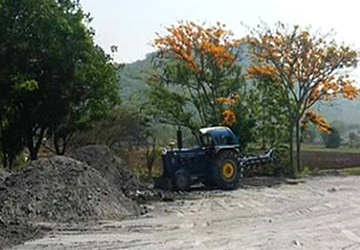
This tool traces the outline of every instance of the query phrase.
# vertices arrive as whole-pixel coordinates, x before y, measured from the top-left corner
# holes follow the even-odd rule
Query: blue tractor
[[[240,145],[236,137],[229,127],[218,127],[201,128],[197,137],[199,146],[195,148],[182,148],[182,139],[181,130],[178,130],[178,148],[166,149],[162,148],[163,176],[155,180],[155,187],[165,189],[188,190],[194,184],[201,182],[208,186],[215,187],[227,190],[235,189],[238,185],[240,179],[242,178],[244,169],[254,164],[260,164],[274,161],[275,157],[273,149],[264,154],[248,156],[242,154]]]

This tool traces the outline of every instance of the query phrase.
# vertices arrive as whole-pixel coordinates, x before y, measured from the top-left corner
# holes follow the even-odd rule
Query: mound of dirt
[[[50,159],[41,160],[30,162],[23,167],[21,171],[11,175],[4,180],[5,188],[1,194],[1,215],[8,216],[14,215],[44,221],[66,222],[87,220],[90,218],[123,217],[131,214],[136,210],[136,205],[128,199],[120,192],[114,189],[107,180],[103,178],[99,172],[83,163],[66,157],[57,156]]]
[[[4,179],[10,175],[11,174],[2,169],[0,169],[0,182],[4,180]]]
[[[92,146],[87,146],[77,149],[72,157],[78,160],[86,163],[100,172],[103,177],[116,187],[116,189],[121,190],[126,196],[126,197],[134,199],[139,193],[143,193],[149,191],[148,187],[136,176],[127,169],[125,162],[120,159],[115,157],[110,148],[106,146],[90,145]]]
[[[98,171],[84,163],[67,157],[56,156],[50,159],[34,161],[24,165],[20,171],[9,176],[0,182],[0,241],[3,245],[7,242],[14,242],[12,238],[16,238],[18,242],[32,238],[36,233],[37,227],[31,225],[27,222],[65,222],[70,223],[85,222],[91,220],[114,218],[122,218],[129,215],[140,213],[138,205],[126,197],[103,177]]]
[[[21,244],[28,240],[40,237],[44,234],[45,231],[49,230],[48,228],[37,226],[30,222],[19,220],[11,221],[6,224],[0,216],[0,249],[4,249],[9,247],[15,245]]]

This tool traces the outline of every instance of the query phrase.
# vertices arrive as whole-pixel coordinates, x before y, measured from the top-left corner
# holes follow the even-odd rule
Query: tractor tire
[[[183,191],[188,191],[190,188],[191,182],[191,178],[189,174],[186,170],[182,169],[176,171],[173,181],[174,181],[174,186],[176,190]]]
[[[221,189],[228,190],[236,189],[239,183],[240,170],[238,164],[237,158],[237,154],[229,149],[225,151],[221,151],[217,156],[212,167],[212,179],[217,187]]]

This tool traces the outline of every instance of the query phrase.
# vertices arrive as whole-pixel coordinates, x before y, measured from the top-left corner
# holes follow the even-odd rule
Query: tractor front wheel
[[[220,152],[219,153],[216,157],[212,170],[212,177],[217,187],[227,190],[235,189],[237,187],[239,179],[239,171],[237,161],[237,156],[235,152],[228,150]]]
[[[191,179],[190,175],[189,174],[186,170],[182,169],[181,169],[177,171],[174,176],[174,185],[176,189],[182,191],[186,191],[190,189]]]

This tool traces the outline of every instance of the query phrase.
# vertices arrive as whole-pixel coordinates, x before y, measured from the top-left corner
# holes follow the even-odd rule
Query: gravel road
[[[140,218],[118,221],[103,221],[95,226],[59,226],[44,237],[12,248],[17,250],[24,249],[152,249],[300,249],[360,249],[360,177],[356,176],[348,177],[319,177],[307,178],[297,182],[286,182],[281,184],[269,186],[265,183],[258,185],[247,185],[234,191],[194,191],[188,194],[180,195],[175,201],[167,202],[159,202],[147,205],[148,213]]]

